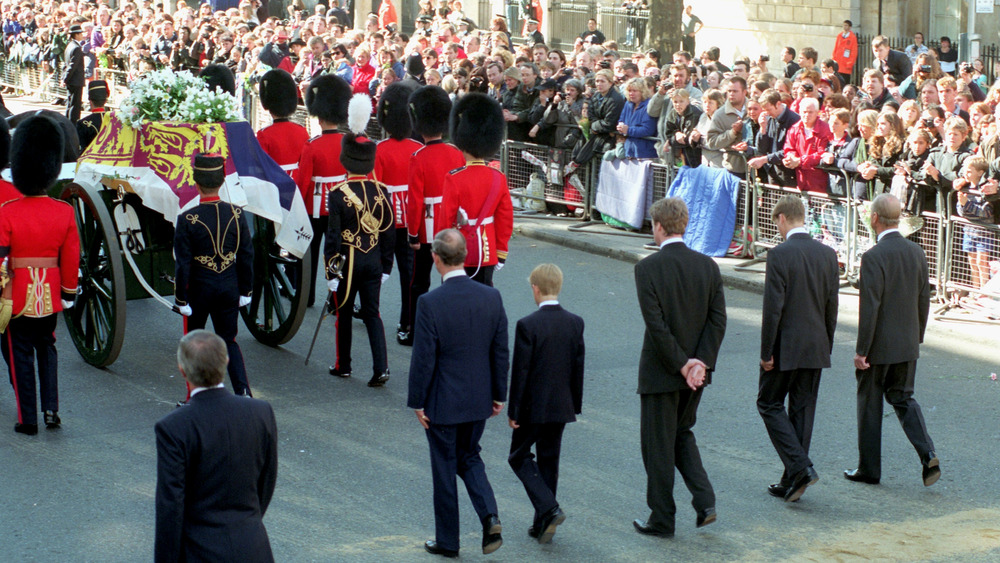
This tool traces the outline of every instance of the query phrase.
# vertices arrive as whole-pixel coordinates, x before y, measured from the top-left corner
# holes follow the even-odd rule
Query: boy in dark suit
[[[563,279],[562,271],[554,264],[541,264],[531,272],[529,279],[538,311],[519,320],[516,327],[508,412],[509,424],[513,430],[509,464],[522,482],[535,510],[534,522],[528,533],[542,543],[548,543],[566,517],[556,500],[556,493],[561,440],[566,423],[575,421],[575,415],[581,413],[585,348],[583,319],[563,309],[558,301]],[[532,445],[536,445],[537,463],[531,451]]]
[[[182,337],[178,350],[178,367],[191,388],[190,406],[172,411],[155,425],[157,453],[156,518],[154,556],[155,562],[208,561],[272,562],[273,558],[266,530],[262,521],[274,491],[277,473],[277,434],[274,412],[268,403],[250,398],[236,397],[224,389],[223,382],[228,358],[226,342],[206,330],[195,330]]]

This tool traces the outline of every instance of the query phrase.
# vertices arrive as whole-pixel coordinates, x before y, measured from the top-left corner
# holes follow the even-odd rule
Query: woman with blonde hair
[[[900,107],[897,113],[900,117],[902,119],[904,130],[908,131],[912,128],[916,126],[920,116],[920,104],[915,100],[906,100]]]
[[[875,134],[879,117],[879,112],[870,108],[859,113],[856,120],[858,134],[847,144],[838,156],[837,167],[855,175],[855,180],[853,188],[853,197],[857,199],[871,199],[870,193],[874,191],[874,184],[862,178],[859,172],[869,160],[870,143]]]
[[[906,135],[901,119],[897,114],[890,112],[884,112],[877,117],[875,134],[871,137],[871,145],[868,161],[859,166],[859,172],[863,179],[874,181],[875,195],[882,193],[890,184],[895,171],[895,164],[901,156],[905,145]]]
[[[624,152],[624,158],[656,158],[655,137],[657,130],[657,120],[648,115],[646,108],[651,94],[645,80],[641,77],[634,77],[626,82],[625,87],[627,100],[622,111],[616,129],[619,135],[625,137]]]

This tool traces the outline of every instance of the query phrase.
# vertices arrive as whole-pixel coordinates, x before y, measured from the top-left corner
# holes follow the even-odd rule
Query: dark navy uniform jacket
[[[202,198],[199,205],[178,215],[175,232],[174,249],[176,262],[175,297],[177,305],[184,306],[190,301],[204,303],[206,299],[215,300],[221,297],[237,301],[239,296],[251,296],[253,285],[253,247],[248,222],[241,208],[221,200],[216,196]]]

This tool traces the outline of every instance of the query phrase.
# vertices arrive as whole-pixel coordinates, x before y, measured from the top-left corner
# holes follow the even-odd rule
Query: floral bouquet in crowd
[[[242,119],[238,107],[236,99],[232,96],[219,90],[210,91],[207,84],[200,78],[187,71],[176,72],[169,69],[163,69],[150,73],[130,83],[130,94],[121,104],[116,114],[123,122],[134,128],[139,128],[143,123],[153,121],[167,121],[187,123],[210,123],[238,121]]]

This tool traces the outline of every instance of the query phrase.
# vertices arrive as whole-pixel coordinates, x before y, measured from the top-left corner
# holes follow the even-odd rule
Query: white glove
[[[187,317],[191,316],[193,312],[191,307],[189,305],[185,305],[183,306],[179,306],[178,309],[179,313],[183,316]]]
[[[339,286],[340,280],[339,278],[334,278],[327,281],[327,286],[330,291],[336,292]]]
[[[73,301],[68,301],[63,299],[62,301],[61,299],[62,307],[64,310],[71,309],[75,304],[75,300]]]
[[[504,267],[505,263],[503,262],[498,262],[494,267],[494,272],[498,272]]]
[[[242,294],[239,298],[239,308],[242,308],[247,306],[251,304],[252,300],[252,296],[242,296]]]
[[[383,273],[381,277],[381,284],[383,284],[389,279],[390,275],[391,274]]]

